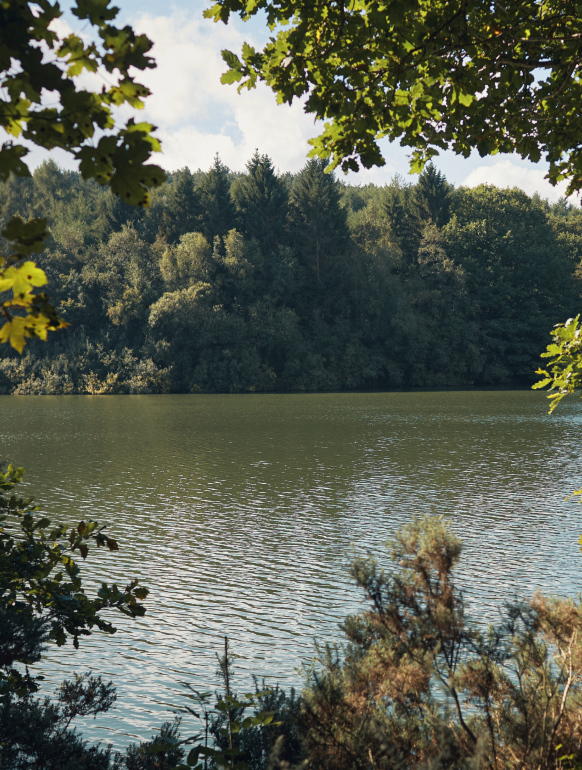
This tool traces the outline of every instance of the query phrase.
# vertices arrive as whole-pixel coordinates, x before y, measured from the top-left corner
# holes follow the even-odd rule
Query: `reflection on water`
[[[96,669],[111,678],[118,687],[119,703],[109,715],[82,727],[86,736],[125,745],[131,738],[149,736],[180,701],[178,682],[186,680],[203,689],[216,685],[214,653],[227,633],[239,655],[240,685],[248,688],[250,672],[287,685],[301,685],[296,668],[313,655],[313,639],[340,640],[339,621],[361,605],[347,574],[352,548],[381,555],[383,542],[414,513],[439,512],[448,516],[466,544],[460,579],[471,607],[481,617],[494,619],[502,599],[543,590],[575,595],[582,586],[582,562],[577,543],[582,527],[582,508],[564,501],[565,494],[582,485],[580,405],[572,399],[549,418],[545,397],[537,392],[482,392],[197,396],[2,397],[1,456],[28,467],[28,488],[63,521],[86,516],[108,523],[122,550],[87,565],[87,572],[107,581],[138,577],[151,588],[146,619],[116,622],[120,631],[112,638],[94,635],[74,655],[71,649],[52,650],[43,668],[53,684],[75,670]]]

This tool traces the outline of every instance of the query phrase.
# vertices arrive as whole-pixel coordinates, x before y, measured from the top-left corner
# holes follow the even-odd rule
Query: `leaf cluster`
[[[82,585],[80,566],[75,558],[77,552],[84,560],[95,546],[117,551],[118,543],[104,533],[104,526],[92,521],[81,521],[75,526],[53,523],[31,499],[18,496],[14,488],[23,481],[24,469],[10,466],[0,477],[0,698],[15,693],[21,696],[37,689],[37,683],[26,667],[39,660],[44,644],[51,641],[61,646],[70,638],[77,649],[81,637],[89,635],[94,628],[112,634],[117,629],[103,615],[104,611],[116,610],[130,617],[142,617],[146,611],[142,602],[149,592],[135,579],[122,589],[115,584],[102,583],[94,597],[89,596]]]
[[[52,24],[63,15],[58,3],[45,0],[39,3],[5,0],[0,8],[0,82],[3,88],[0,100],[0,126],[15,139],[22,138],[48,150],[62,148],[79,161],[82,175],[107,185],[126,202],[138,205],[149,205],[149,188],[158,186],[166,178],[160,167],[146,164],[152,152],[160,151],[159,141],[152,136],[153,126],[130,119],[116,134],[112,108],[126,104],[140,110],[150,90],[135,80],[131,70],[144,70],[156,66],[148,53],[153,43],[144,35],[136,35],[131,26],[118,27],[113,24],[119,10],[111,5],[109,0],[78,0],[71,11],[81,21],[88,23],[97,40],[92,41],[75,34],[60,36]],[[31,176],[23,159],[29,150],[11,140],[4,143],[0,152],[0,181],[6,181],[11,173],[21,176]],[[116,83],[103,85],[101,91],[92,91],[80,86],[74,79],[84,72],[113,75]],[[51,106],[46,106],[46,93],[51,93]]]
[[[101,676],[86,675],[74,675],[74,680],[64,681],[53,699],[32,697],[29,692],[20,697],[13,695],[3,697],[0,703],[0,740],[2,765],[15,770],[25,770],[32,767],[41,767],[47,770],[111,770],[111,749],[88,745],[77,732],[70,727],[76,717],[95,717],[108,711],[116,700],[115,691],[111,683],[105,683]]]
[[[219,694],[213,706],[210,706],[211,693],[200,693],[190,688],[188,696],[198,704],[198,710],[186,705],[182,710],[202,721],[204,719],[209,722],[217,742],[213,747],[208,745],[208,734],[199,733],[183,740],[182,745],[193,746],[188,753],[185,763],[177,766],[176,770],[186,770],[192,766],[196,770],[204,770],[208,766],[216,768],[232,768],[232,770],[249,770],[244,750],[241,746],[241,736],[255,728],[264,728],[270,725],[279,726],[280,722],[274,722],[275,712],[256,708],[270,691],[247,693],[242,696],[237,696],[229,693]],[[236,735],[238,739],[231,747],[228,738]],[[254,712],[252,716],[244,716],[245,711],[251,707]]]
[[[148,163],[152,153],[160,150],[160,143],[153,135],[154,126],[130,118],[124,128],[116,130],[112,109],[126,104],[140,110],[150,90],[135,80],[131,70],[144,70],[156,66],[148,53],[153,43],[144,35],[136,35],[131,26],[117,27],[112,23],[120,10],[110,5],[110,0],[78,0],[71,11],[81,21],[88,22],[99,42],[89,41],[77,34],[59,35],[53,24],[63,16],[58,2],[6,0],[0,4],[0,125],[12,138],[0,147],[0,182],[7,182],[11,176],[31,177],[30,170],[23,159],[30,150],[22,144],[15,144],[14,140],[21,139],[48,150],[59,148],[69,153],[78,161],[82,176],[107,186],[127,203],[140,206],[149,206],[151,189],[159,186],[166,177],[161,168]],[[44,249],[48,234],[46,218],[38,218],[26,223],[15,216],[2,231],[3,238],[17,243],[17,249],[7,257],[0,257],[0,293],[12,289],[13,297],[0,303],[0,311],[6,320],[0,331],[0,343],[8,342],[21,354],[28,337],[46,340],[48,331],[66,326],[44,293],[34,293],[33,288],[46,284],[46,276],[28,256]],[[114,77],[115,82],[95,92],[82,87],[74,79],[84,72]],[[51,106],[46,105],[48,93],[51,97]]]
[[[46,340],[48,331],[65,328],[67,324],[60,318],[45,292],[35,293],[35,289],[47,283],[46,273],[28,258],[31,254],[43,251],[48,233],[46,219],[41,218],[25,223],[20,217],[14,216],[1,231],[2,238],[13,242],[13,248],[7,257],[0,256],[0,295],[8,291],[12,291],[12,297],[0,302],[0,312],[6,320],[0,331],[0,343],[8,343],[21,354],[28,338]]]
[[[533,389],[540,389],[549,386],[550,414],[565,396],[579,390],[582,385],[582,328],[580,324],[580,314],[574,318],[570,318],[563,324],[556,325],[552,333],[553,341],[547,347],[545,352],[541,354],[541,358],[548,358],[548,369],[538,368],[537,373],[543,378],[532,386]]]
[[[582,88],[579,42],[582,32],[582,18],[577,0],[544,0],[533,4],[527,0],[494,4],[477,0],[364,0],[330,3],[320,0],[307,4],[296,0],[220,0],[204,13],[208,18],[226,23],[233,13],[245,20],[264,12],[273,35],[262,51],[245,44],[240,56],[225,50],[222,55],[229,68],[221,81],[251,88],[263,80],[283,103],[302,97],[306,111],[325,123],[323,132],[312,141],[312,154],[345,171],[385,164],[378,142],[383,136],[413,149],[411,171],[420,171],[429,159],[447,148],[467,158],[476,147],[482,157],[500,152],[515,153],[536,163],[544,155],[550,163],[549,178],[552,184],[567,177],[569,193],[582,187],[581,125],[578,106]]]

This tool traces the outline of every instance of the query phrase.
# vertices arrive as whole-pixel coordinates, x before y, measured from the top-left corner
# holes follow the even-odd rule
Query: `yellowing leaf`
[[[47,283],[47,279],[46,274],[31,261],[27,261],[20,267],[11,266],[2,272],[0,272],[0,292],[6,291],[12,289],[16,298],[23,301],[26,296],[30,294],[32,287],[38,287]]]
[[[22,279],[32,286],[39,287],[45,285],[47,282],[47,277],[43,270],[37,267],[33,261],[26,261],[19,269],[19,273]]]
[[[467,107],[471,105],[475,98],[475,96],[471,94],[464,92],[458,92],[458,100],[462,105]]]
[[[5,324],[0,331],[0,342],[10,342],[11,346],[20,353],[22,353],[25,345],[25,338],[31,335],[27,333],[26,323],[27,319],[23,317],[14,317],[12,321]]]
[[[7,291],[12,288],[14,281],[13,275],[5,275],[0,279],[0,292]]]

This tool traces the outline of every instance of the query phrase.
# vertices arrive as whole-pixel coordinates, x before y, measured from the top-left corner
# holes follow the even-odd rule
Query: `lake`
[[[119,700],[108,716],[80,725],[86,738],[106,740],[120,747],[137,738],[148,737],[181,701],[181,680],[205,690],[217,686],[215,655],[227,634],[237,655],[239,689],[249,689],[251,673],[286,686],[301,686],[300,665],[313,657],[313,640],[340,641],[339,622],[362,605],[347,572],[353,554],[369,551],[382,558],[385,539],[414,514],[445,514],[466,544],[459,577],[471,609],[481,620],[495,620],[504,599],[541,590],[575,596],[582,587],[582,558],[577,541],[582,531],[582,508],[564,496],[582,486],[582,404],[573,398],[549,417],[545,395],[530,390],[335,394],[1,397],[0,457],[28,468],[26,489],[60,521],[90,518],[109,522],[108,533],[120,540],[119,554],[101,552],[84,567],[89,578],[124,581],[135,576],[151,589],[146,617],[136,621],[119,620],[115,637],[94,634],[76,653],[71,646],[50,652],[42,667],[50,687],[75,670],[95,669],[115,681]]]

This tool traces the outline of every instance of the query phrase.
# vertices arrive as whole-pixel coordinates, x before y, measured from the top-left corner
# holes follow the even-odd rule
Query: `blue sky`
[[[145,72],[140,79],[154,91],[139,119],[148,119],[157,126],[164,150],[155,160],[168,170],[189,166],[192,170],[209,168],[216,151],[232,170],[242,170],[256,148],[270,156],[280,171],[296,171],[304,164],[309,147],[307,140],[318,133],[318,126],[303,112],[301,104],[277,105],[274,95],[264,86],[238,94],[235,86],[222,86],[219,78],[225,67],[219,52],[225,47],[238,52],[244,41],[260,46],[268,38],[268,31],[261,18],[245,24],[235,17],[227,26],[203,19],[202,12],[209,4],[203,0],[118,0],[121,21],[148,35],[154,42],[153,54],[158,64],[157,70]],[[453,184],[472,186],[484,182],[503,187],[520,187],[530,194],[536,191],[554,201],[563,194],[563,186],[554,189],[544,178],[547,168],[545,163],[533,164],[514,156],[499,156],[483,159],[476,155],[466,160],[446,152],[434,161]],[[387,166],[347,176],[350,182],[384,184],[397,174],[408,175],[407,151],[386,141],[382,147]],[[67,15],[64,21],[76,31],[80,25],[74,17]],[[54,156],[61,164],[71,166],[64,154]],[[35,151],[33,163],[38,162],[44,155]]]

